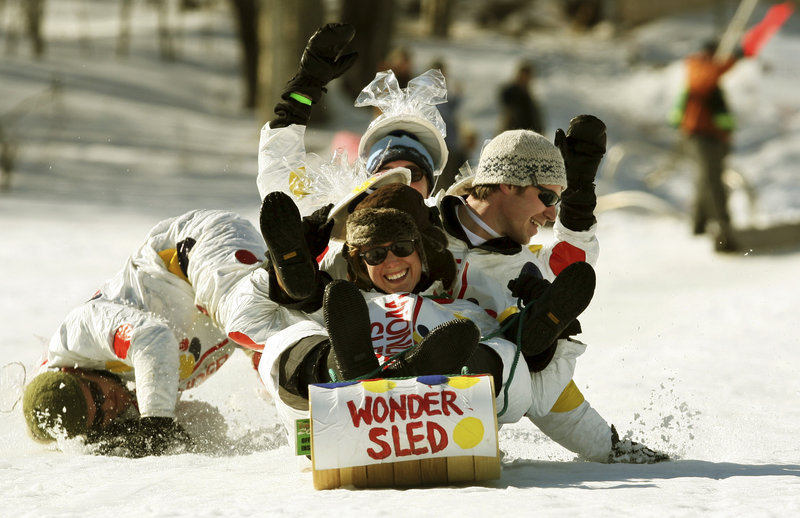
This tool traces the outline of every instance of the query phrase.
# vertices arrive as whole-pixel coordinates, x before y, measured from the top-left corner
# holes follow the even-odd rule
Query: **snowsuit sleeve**
[[[82,305],[70,312],[51,339],[48,349],[47,367],[73,367],[109,371],[135,383],[138,406],[142,416],[154,416],[173,417],[178,395],[179,371],[179,347],[173,332],[165,322],[152,314],[125,304],[101,300],[96,300]]]
[[[302,188],[302,183],[305,173],[306,150],[304,144],[305,126],[293,124],[286,127],[271,129],[268,122],[262,127],[259,144],[257,185],[262,200],[270,191],[282,191],[293,196],[297,190]]]

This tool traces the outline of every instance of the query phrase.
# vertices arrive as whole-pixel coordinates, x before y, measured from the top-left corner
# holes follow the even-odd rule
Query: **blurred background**
[[[508,123],[501,91],[512,83],[522,82],[536,108],[536,129],[549,137],[578,113],[595,113],[609,125],[609,151],[598,181],[600,192],[637,191],[647,198],[606,199],[600,210],[621,204],[665,212],[686,212],[691,194],[690,172],[676,151],[677,134],[666,118],[682,87],[682,58],[725,31],[743,1],[737,0],[674,0],[666,3],[631,0],[139,0],[0,0],[0,196],[44,200],[55,197],[149,209],[165,217],[193,207],[258,203],[254,185],[259,128],[269,120],[283,86],[294,73],[308,37],[322,24],[333,21],[352,22],[358,33],[351,45],[361,56],[352,69],[332,83],[322,105],[314,109],[306,142],[310,150],[324,154],[337,145],[351,146],[376,113],[352,106],[356,95],[380,70],[392,68],[402,82],[433,67],[442,69],[448,82],[449,102],[440,106],[448,126],[448,140],[455,170],[465,161],[476,162],[482,145]],[[800,100],[791,85],[800,75],[797,15],[791,17],[760,55],[726,74],[728,101],[739,120],[730,166],[734,222],[744,227],[773,220],[775,215],[762,207],[780,207],[779,219],[800,220],[800,190],[789,167],[800,148]],[[758,1],[748,23],[755,24],[775,2]]]

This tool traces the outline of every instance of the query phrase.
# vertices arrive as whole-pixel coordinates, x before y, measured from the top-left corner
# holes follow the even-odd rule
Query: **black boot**
[[[270,266],[274,271],[281,287],[293,300],[303,300],[312,296],[318,286],[317,266],[310,253],[304,234],[302,222],[298,208],[290,197],[281,191],[275,191],[266,195],[262,203],[260,214],[260,224],[262,235],[267,245],[270,261]]]
[[[549,348],[588,305],[593,295],[596,282],[594,270],[588,263],[578,262],[570,265],[561,272],[543,294],[528,306],[521,320],[522,329],[520,346],[524,356],[536,356]]]
[[[495,396],[499,394],[502,389],[503,379],[503,365],[501,357],[490,347],[481,343],[476,348],[467,363],[467,368],[471,374],[488,374],[492,376]]]
[[[441,374],[458,374],[467,363],[478,345],[480,337],[480,331],[472,321],[459,319],[446,322],[437,326],[425,337],[421,343],[387,369],[387,374],[396,377],[405,377]]]
[[[323,303],[324,317],[332,348],[328,363],[336,374],[337,381],[359,379],[379,371],[380,366],[372,345],[369,313],[366,303],[360,291],[353,283],[342,280],[335,280],[326,286]]]

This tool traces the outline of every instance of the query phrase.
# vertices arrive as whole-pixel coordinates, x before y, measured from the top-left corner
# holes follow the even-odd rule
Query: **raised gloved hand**
[[[302,217],[302,224],[304,235],[310,251],[311,257],[315,258],[324,252],[329,242],[332,229],[334,224],[334,220],[328,221],[328,216],[334,204],[328,204],[315,211],[308,216]]]
[[[142,417],[134,420],[122,421],[113,423],[102,431],[93,436],[88,438],[90,442],[96,444],[95,448],[98,453],[105,455],[116,455],[136,458],[154,455],[162,455],[174,450],[179,451],[191,445],[192,440],[182,427],[169,417]]]
[[[284,127],[290,124],[306,125],[310,117],[311,105],[319,102],[326,85],[332,80],[342,75],[357,59],[357,52],[342,54],[343,50],[355,35],[355,28],[350,24],[332,23],[322,27],[311,36],[303,53],[297,73],[287,84],[281,97],[282,101],[277,104],[274,111],[278,117],[269,123],[272,128]]]
[[[596,203],[596,196],[594,182],[600,162],[606,150],[606,126],[600,119],[591,115],[579,115],[571,120],[566,134],[560,128],[556,132],[554,143],[560,150],[565,163],[567,180],[567,188],[562,194],[560,217],[562,223],[571,230],[580,231],[588,230],[596,221],[594,214]]]

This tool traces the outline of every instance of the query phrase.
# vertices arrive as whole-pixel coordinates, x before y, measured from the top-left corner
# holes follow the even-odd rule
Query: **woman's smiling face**
[[[386,259],[378,265],[371,265],[364,262],[369,276],[375,286],[382,291],[386,293],[412,292],[421,279],[422,271],[421,260],[416,248],[413,253],[406,257],[397,257],[389,249]],[[378,246],[391,246],[390,242]]]

